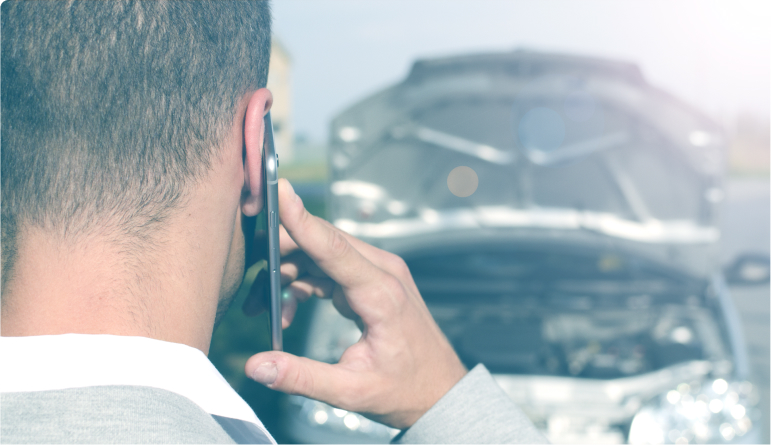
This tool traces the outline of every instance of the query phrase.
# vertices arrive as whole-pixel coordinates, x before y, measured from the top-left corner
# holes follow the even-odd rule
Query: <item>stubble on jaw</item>
[[[213,329],[214,332],[232,305],[243,281],[245,274],[246,249],[245,242],[248,238],[243,231],[245,227],[251,227],[247,224],[244,224],[244,217],[239,211],[239,216],[236,218],[238,222],[233,233],[233,241],[228,256],[228,263],[226,264],[218,301]]]

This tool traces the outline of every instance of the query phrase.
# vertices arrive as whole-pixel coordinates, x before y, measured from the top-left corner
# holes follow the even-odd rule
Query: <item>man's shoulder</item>
[[[169,391],[152,387],[111,385],[43,391],[3,393],[0,397],[2,421],[1,435],[4,443],[103,443],[110,442],[139,443],[235,443],[214,418],[189,399]]]
[[[238,395],[201,351],[184,345],[146,338],[109,335],[64,334],[26,337],[0,337],[0,391],[2,399],[2,441],[7,442],[197,442],[220,442],[275,443],[247,403]],[[57,367],[52,371],[50,363],[56,363]]]

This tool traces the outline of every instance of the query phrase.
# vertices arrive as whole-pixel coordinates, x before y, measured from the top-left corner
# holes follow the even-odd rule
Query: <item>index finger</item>
[[[332,226],[322,223],[320,219],[310,214],[304,207],[301,199],[295,193],[291,185],[287,180],[282,178],[279,182],[279,209],[281,222],[289,235],[300,248],[331,278],[346,290],[368,285],[383,278],[384,272],[373,264],[351,245],[340,230]]]

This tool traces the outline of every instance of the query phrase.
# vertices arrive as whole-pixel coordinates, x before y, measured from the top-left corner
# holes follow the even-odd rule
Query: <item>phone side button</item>
[[[276,227],[278,226],[277,221],[276,215],[275,211],[271,211],[269,216],[270,226],[275,228]]]

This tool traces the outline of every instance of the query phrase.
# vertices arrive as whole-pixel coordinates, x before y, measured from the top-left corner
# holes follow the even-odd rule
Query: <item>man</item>
[[[7,2],[2,5],[2,388],[2,439],[7,442],[273,442],[259,420],[206,359],[213,328],[242,281],[246,243],[241,222],[262,210],[261,159],[264,117],[273,102],[266,84],[270,43],[269,4],[262,2]],[[468,373],[427,310],[402,259],[353,238],[307,213],[288,182],[280,181],[282,276],[292,295],[300,301],[312,295],[332,299],[340,312],[363,326],[363,339],[347,350],[337,365],[325,364],[279,352],[258,353],[246,363],[247,375],[273,389],[311,397],[405,430],[397,439],[406,442],[543,440],[519,410],[510,403],[482,366]]]

